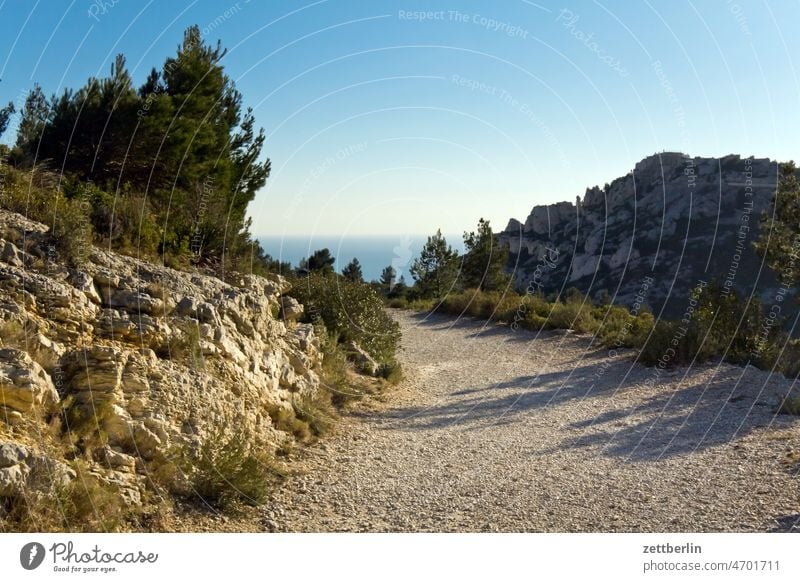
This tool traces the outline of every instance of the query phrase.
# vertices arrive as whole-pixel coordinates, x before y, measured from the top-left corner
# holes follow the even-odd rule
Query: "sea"
[[[383,268],[390,265],[396,269],[398,279],[402,274],[408,284],[413,282],[409,270],[412,263],[418,256],[429,235],[346,235],[342,236],[328,235],[293,235],[291,236],[262,236],[257,238],[264,249],[275,259],[289,262],[295,267],[315,251],[327,247],[336,260],[334,268],[338,272],[354,258],[358,258],[365,281],[379,280]],[[445,235],[447,242],[456,250],[463,253],[463,244],[462,235]]]

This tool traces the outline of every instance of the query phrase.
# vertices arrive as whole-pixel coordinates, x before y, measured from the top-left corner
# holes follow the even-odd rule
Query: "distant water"
[[[413,261],[419,254],[427,239],[427,235],[392,235],[370,236],[316,236],[258,237],[262,246],[273,258],[289,262],[296,267],[302,258],[306,258],[316,250],[327,247],[336,259],[335,269],[339,273],[342,268],[354,258],[358,258],[365,280],[377,280],[385,267],[392,264],[399,276],[404,275],[407,282],[411,283],[412,279],[408,269]],[[447,242],[455,249],[461,252],[463,248],[462,238],[458,235],[445,235]]]

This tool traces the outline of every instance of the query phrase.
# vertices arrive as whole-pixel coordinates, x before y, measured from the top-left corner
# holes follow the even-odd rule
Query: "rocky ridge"
[[[312,396],[318,388],[322,355],[312,325],[297,323],[303,307],[293,301],[280,301],[290,286],[283,277],[243,275],[231,285],[209,275],[184,273],[92,247],[87,261],[75,270],[56,259],[45,226],[0,209],[0,457],[0,497],[8,499],[35,489],[43,466],[50,485],[55,477],[68,481],[76,476],[69,463],[79,456],[93,476],[114,487],[128,504],[139,505],[148,482],[175,450],[197,450],[208,438],[225,432],[255,448],[275,450],[295,438],[279,428],[277,419],[292,415],[294,399]]]
[[[647,276],[654,280],[646,287],[645,301],[658,313],[663,307],[665,315],[676,315],[682,311],[690,290],[700,281],[717,279],[725,286],[747,296],[754,290],[766,298],[774,294],[775,278],[752,249],[751,243],[758,237],[760,216],[770,206],[776,185],[778,164],[768,159],[743,158],[733,155],[717,158],[690,157],[680,153],[662,153],[645,158],[628,174],[602,187],[588,188],[581,200],[534,207],[524,223],[512,218],[499,240],[511,250],[511,264],[519,287],[557,294],[573,286],[595,298],[605,291],[619,304],[632,304],[643,287],[642,282]]]

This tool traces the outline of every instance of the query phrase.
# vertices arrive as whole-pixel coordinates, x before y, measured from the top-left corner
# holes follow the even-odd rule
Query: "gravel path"
[[[394,312],[403,329],[402,361],[407,378],[383,403],[346,417],[336,435],[307,452],[306,469],[279,492],[263,518],[267,530],[296,531],[782,531],[800,528],[800,481],[792,454],[800,449],[800,418],[774,414],[779,397],[791,389],[791,381],[751,368],[709,365],[668,371],[656,377],[654,369],[633,364],[629,353],[614,354],[590,347],[590,338],[562,332],[535,333],[463,319]]]

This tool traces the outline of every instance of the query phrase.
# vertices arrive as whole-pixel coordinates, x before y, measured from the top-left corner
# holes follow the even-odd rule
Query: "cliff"
[[[102,485],[110,487],[128,505],[138,505],[164,469],[216,442],[241,443],[245,450],[272,452],[296,439],[290,431],[281,430],[295,414],[298,400],[311,398],[319,388],[320,345],[311,325],[295,323],[303,307],[287,299],[286,314],[280,313],[281,296],[290,287],[282,277],[243,275],[232,285],[207,275],[180,272],[95,248],[90,249],[86,263],[75,269],[56,259],[45,226],[0,209],[0,465],[0,498],[9,499],[76,478],[75,461]]]
[[[499,238],[511,251],[511,268],[520,287],[531,291],[540,290],[546,294],[560,293],[573,286],[595,298],[606,292],[620,305],[632,304],[643,292],[645,301],[657,313],[672,316],[680,314],[685,306],[690,289],[702,281],[717,279],[727,288],[748,296],[755,288],[757,294],[769,295],[775,284],[775,277],[752,249],[752,242],[758,238],[760,216],[770,206],[776,186],[778,164],[768,159],[742,158],[734,154],[721,158],[692,158],[679,153],[662,153],[645,158],[628,174],[604,186],[587,189],[582,200],[535,207],[523,224],[513,218]],[[644,278],[651,278],[650,285],[643,285]]]

